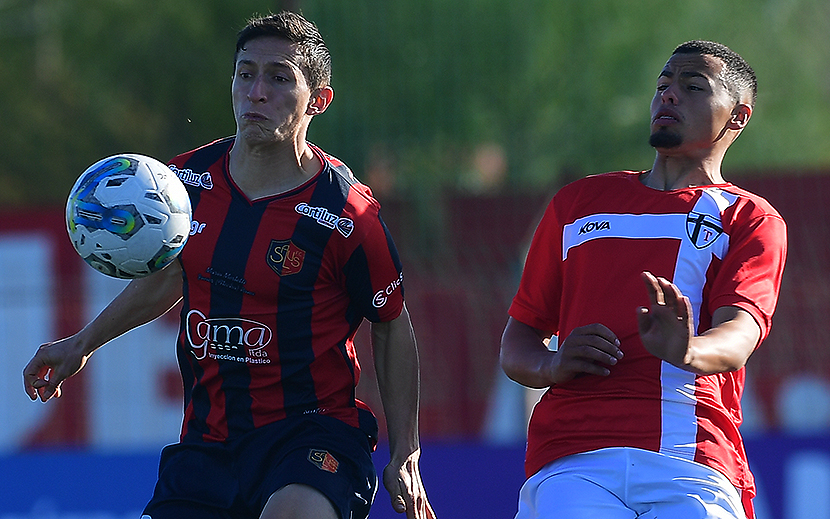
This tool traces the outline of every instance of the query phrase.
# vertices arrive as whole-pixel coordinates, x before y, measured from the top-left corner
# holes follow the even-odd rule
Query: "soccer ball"
[[[183,184],[167,165],[151,157],[135,154],[119,154],[100,160],[85,170],[75,183],[68,198],[66,209],[66,225],[72,244],[80,256],[95,269],[109,276],[126,279],[140,278],[162,269],[180,253],[189,235],[191,222],[191,209],[189,197]]]

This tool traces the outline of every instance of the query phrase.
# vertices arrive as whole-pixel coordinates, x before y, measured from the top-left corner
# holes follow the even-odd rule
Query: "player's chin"
[[[290,139],[283,130],[279,128],[275,129],[271,127],[258,127],[256,128],[247,128],[239,133],[239,137],[248,145],[252,147],[265,147],[286,142]]]
[[[660,128],[653,132],[652,132],[649,138],[649,144],[654,148],[658,150],[665,149],[671,149],[679,147],[683,142],[682,136],[676,133],[670,131],[664,128]]]

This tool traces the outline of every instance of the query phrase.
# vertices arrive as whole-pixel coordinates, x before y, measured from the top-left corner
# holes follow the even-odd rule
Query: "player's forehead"
[[[710,80],[717,78],[723,70],[724,64],[719,58],[709,55],[694,53],[679,53],[671,56],[661,71],[658,77],[699,77]]]
[[[283,38],[275,36],[260,36],[247,41],[241,48],[237,54],[236,59],[236,63],[237,67],[241,65],[266,66],[282,66],[299,69],[300,57],[296,45]]]

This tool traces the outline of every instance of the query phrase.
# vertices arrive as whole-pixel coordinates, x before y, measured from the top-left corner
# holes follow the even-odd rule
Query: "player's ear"
[[[752,108],[749,104],[739,103],[734,107],[727,127],[733,130],[742,130],[747,125],[752,113]]]
[[[325,86],[312,93],[306,112],[309,115],[318,115],[324,112],[331,103],[334,96],[334,90],[329,86]]]

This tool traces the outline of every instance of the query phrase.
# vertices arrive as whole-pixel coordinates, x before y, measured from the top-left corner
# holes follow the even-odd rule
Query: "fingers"
[[[614,365],[618,362],[617,358],[611,355],[602,353],[590,348],[586,348],[578,351],[570,350],[572,354],[569,358],[563,359],[560,364],[561,370],[565,372],[565,377],[554,377],[555,382],[560,383],[572,378],[577,374],[589,374],[601,376],[608,376],[611,372],[609,367]]]
[[[688,300],[676,285],[664,278],[654,276],[651,272],[645,271],[641,273],[641,277],[647,289],[649,296],[652,305],[665,306],[675,310],[679,315],[685,312],[688,306]]]
[[[641,278],[646,287],[649,298],[652,305],[657,304],[664,304],[661,299],[659,283],[656,277],[651,273],[647,271],[643,271],[641,274]]]
[[[644,348],[653,355],[676,366],[682,366],[689,347],[689,338],[693,336],[695,324],[693,310],[689,298],[685,297],[676,285],[664,278],[655,276],[649,272],[642,272],[642,279],[646,286],[651,304],[637,308],[637,322],[639,335]]]
[[[436,519],[436,515],[428,501],[424,500],[425,506],[422,507],[422,512],[419,516],[419,519]]]
[[[23,373],[24,389],[28,397],[33,401],[38,398],[39,390],[48,382],[44,379],[49,369],[41,361],[39,356],[36,355],[25,367]]]
[[[554,384],[565,382],[581,374],[590,374],[602,376],[610,375],[610,367],[615,365],[623,356],[619,340],[613,332],[603,325],[597,323],[575,328],[559,346],[555,360],[551,367],[550,376]]]
[[[405,495],[406,494],[405,489],[402,485],[398,487],[397,491],[390,495],[391,499],[391,504],[396,513],[403,513],[412,508],[407,506],[407,501]],[[403,482],[399,480],[399,484]]]
[[[390,494],[392,508],[399,514],[406,513],[408,519],[416,517],[415,513],[414,498],[406,482],[399,472],[395,471],[392,482],[385,481],[385,485]]]
[[[391,465],[386,466],[383,472],[383,483],[390,496],[392,508],[398,513],[404,513],[407,509],[406,501],[404,496],[405,494],[406,486],[398,468]]]
[[[663,298],[666,305],[671,308],[679,308],[683,306],[683,301],[685,298],[676,285],[663,278],[658,278],[663,295]]]
[[[24,375],[24,388],[27,394],[32,401],[39,399],[44,403],[53,397],[58,398],[61,396],[60,380],[56,378],[52,370],[44,365],[34,377]]]
[[[570,335],[587,337],[594,336],[609,344],[617,344],[618,346],[619,341],[615,333],[603,324],[598,323],[595,323],[575,328],[574,328]]]
[[[619,347],[621,342],[612,331],[602,324],[596,323],[580,327],[574,329],[565,340],[560,349],[566,350],[570,350],[572,354],[579,354],[593,360],[602,361],[613,364],[618,360],[622,358],[622,352]]]
[[[393,509],[398,513],[406,513],[407,519],[435,519],[435,515],[427,498],[417,466],[410,461],[406,463],[404,467],[397,467],[391,464],[384,469],[384,485],[389,493]]]
[[[42,402],[46,402],[52,397],[56,398],[60,398],[61,394],[61,389],[59,381],[54,383],[50,381],[46,381],[42,386],[37,389],[39,397]]]
[[[43,402],[47,402],[51,397],[59,398],[61,394],[60,386],[63,380],[61,377],[57,376],[44,348],[48,345],[42,345],[34,356],[26,366],[23,371],[24,390],[29,398],[33,401],[39,399]]]

